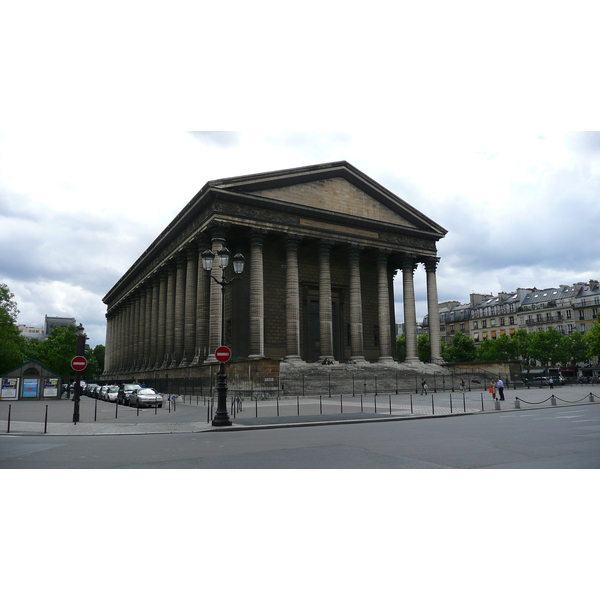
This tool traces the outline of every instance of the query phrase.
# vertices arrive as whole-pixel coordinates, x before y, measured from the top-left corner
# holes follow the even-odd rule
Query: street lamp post
[[[76,378],[74,394],[74,404],[73,423],[76,424],[80,419],[80,399],[81,377],[81,371],[76,371]],[[76,329],[77,335],[76,356],[84,356],[85,350],[85,343],[86,337],[83,325],[80,323]]]
[[[226,247],[222,247],[217,253],[219,265],[221,269],[221,280],[217,279],[211,272],[212,271],[215,254],[209,249],[205,250],[201,255],[203,268],[221,288],[221,331],[220,342],[222,347],[225,342],[224,334],[225,324],[225,287],[240,278],[244,268],[245,260],[242,254],[236,254],[233,259],[233,266],[236,276],[227,281],[225,275],[225,270],[229,264],[230,252]],[[212,426],[230,426],[232,423],[229,417],[227,409],[227,376],[225,370],[225,363],[220,361],[217,386],[217,395],[218,399],[217,410],[212,422]]]

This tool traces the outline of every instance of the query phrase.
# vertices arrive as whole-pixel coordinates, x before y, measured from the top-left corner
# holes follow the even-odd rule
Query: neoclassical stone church
[[[209,181],[193,198],[103,298],[107,308],[105,378],[134,379],[155,376],[185,377],[203,374],[207,367],[216,363],[215,349],[223,344],[232,350],[232,363],[283,365],[296,368],[332,361],[339,363],[393,365],[395,361],[394,275],[401,272],[406,337],[407,341],[406,363],[418,363],[414,276],[418,263],[425,265],[429,315],[438,312],[436,273],[438,261],[436,243],[447,231],[347,162],[343,161]],[[235,280],[232,261],[222,274],[215,258],[212,275],[203,270],[202,253],[209,249],[217,256],[226,246],[231,256],[242,254],[245,260],[244,272]],[[431,323],[430,333],[432,362],[441,362],[439,324]],[[216,285],[224,277],[232,285]]]

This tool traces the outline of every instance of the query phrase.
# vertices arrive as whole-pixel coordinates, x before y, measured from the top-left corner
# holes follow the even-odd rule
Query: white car
[[[139,389],[133,390],[129,397],[129,406],[136,406],[140,407],[147,406],[155,406],[162,407],[163,401],[162,395],[151,388],[143,388]]]

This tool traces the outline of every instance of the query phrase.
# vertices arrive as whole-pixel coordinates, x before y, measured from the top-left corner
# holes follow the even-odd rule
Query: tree
[[[444,350],[444,359],[448,362],[470,362],[476,359],[477,351],[474,341],[467,335],[461,332],[458,332],[453,335],[451,345]]]
[[[396,342],[397,356],[398,362],[404,362],[406,358],[406,337],[404,333],[397,338]]]
[[[75,325],[70,325],[67,327],[55,327],[51,332],[47,339],[39,345],[39,350],[38,354],[40,362],[50,369],[63,376],[68,378],[71,373],[71,360],[76,356],[77,340],[77,335]]]
[[[531,335],[526,329],[517,329],[513,338],[515,357],[520,360],[523,366],[528,367],[531,365],[532,361],[530,349]]]
[[[576,369],[578,364],[584,362],[588,356],[590,349],[590,345],[585,336],[579,332],[573,332],[563,338],[564,359],[563,364],[571,364],[574,369]]]
[[[562,341],[563,335],[555,329],[551,329],[547,331],[539,331],[531,334],[529,349],[532,359],[540,362],[546,368],[551,364],[555,364],[564,361],[565,356]]]
[[[428,334],[423,334],[418,337],[418,356],[420,361],[426,363],[431,362],[431,353],[430,338]]]
[[[10,291],[7,285],[3,283],[0,286],[0,373],[3,373],[16,367],[25,361],[25,355],[24,351],[25,339],[21,334],[16,324],[16,320],[19,312],[17,307],[17,303],[13,300],[14,296]]]
[[[600,356],[600,312],[597,316],[596,322],[585,335],[585,339],[589,345],[589,349],[587,357],[592,358],[596,356]]]

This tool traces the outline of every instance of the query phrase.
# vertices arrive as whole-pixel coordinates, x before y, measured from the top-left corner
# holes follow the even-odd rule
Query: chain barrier
[[[582,399],[573,401],[565,400],[554,395],[553,395],[546,399],[539,402],[535,402],[527,401],[518,397],[514,397],[517,401],[532,405],[538,405],[543,404],[548,401],[553,401],[559,400],[566,403],[571,404],[575,404],[587,401],[594,402],[591,397],[600,398],[600,397],[590,392],[590,393],[583,397]]]
[[[548,398],[539,402],[530,402],[522,399],[518,397],[515,397],[515,399],[521,402],[523,402],[527,404],[535,405],[542,404],[551,399],[549,398]]]

